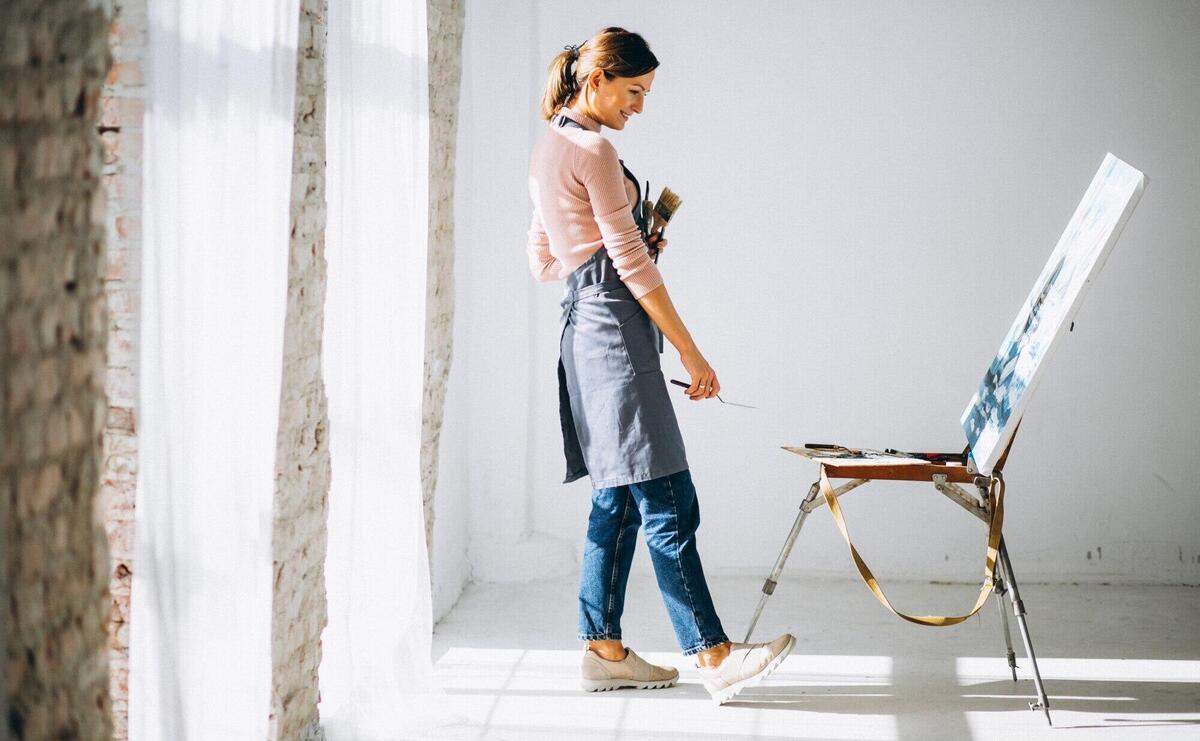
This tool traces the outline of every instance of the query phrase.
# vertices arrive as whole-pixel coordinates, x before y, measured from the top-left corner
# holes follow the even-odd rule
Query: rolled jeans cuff
[[[723,644],[729,642],[729,639],[723,635],[717,638],[707,639],[694,646],[687,649],[682,652],[684,656],[689,656],[697,653]]]
[[[618,632],[606,632],[582,634],[577,635],[580,641],[622,640],[621,632],[617,631]]]

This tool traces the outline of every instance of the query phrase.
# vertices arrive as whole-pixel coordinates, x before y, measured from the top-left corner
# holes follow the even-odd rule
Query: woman
[[[646,234],[638,182],[600,132],[602,126],[622,131],[631,117],[642,111],[659,63],[640,35],[616,27],[605,29],[580,47],[568,46],[553,60],[541,112],[551,125],[532,153],[529,181],[533,210],[528,246],[531,271],[539,281],[566,279],[560,339],[559,391],[568,483],[589,474],[593,490],[580,588],[579,638],[585,642],[580,679],[584,690],[672,687],[678,679],[676,669],[650,665],[622,644],[620,624],[624,595],[639,525],[643,525],[658,583],[683,654],[695,655],[699,672],[712,697],[722,704],[775,669],[793,647],[793,636],[786,634],[767,644],[731,644],[722,628],[705,581],[695,542],[699,511],[678,426],[659,363],[656,326],[677,350],[691,381],[686,394],[694,401],[713,398],[721,388],[715,372],[701,353],[674,308],[652,255],[668,246],[660,231]]]

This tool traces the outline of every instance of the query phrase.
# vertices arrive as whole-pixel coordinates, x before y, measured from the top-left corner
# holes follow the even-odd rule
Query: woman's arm
[[[649,254],[640,229],[634,219],[624,173],[612,144],[602,137],[596,136],[585,141],[583,145],[575,149],[574,172],[586,189],[595,222],[600,232],[603,244],[621,280],[636,300],[662,284],[662,276]]]
[[[640,304],[670,342],[679,351],[682,364],[690,376],[691,384],[686,393],[693,400],[712,398],[719,393],[720,385],[715,372],[702,355],[672,303],[664,283],[638,299]]]
[[[527,252],[531,272],[538,281],[546,282],[560,280],[561,262],[550,254],[549,238],[542,224],[537,208],[533,209],[527,241]]]
[[[590,145],[577,150],[579,176],[587,190],[596,223],[601,232],[604,245],[622,281],[671,343],[680,353],[681,361],[689,374],[692,385],[687,390],[689,397],[696,400],[714,397],[721,390],[715,372],[701,354],[670,300],[660,272],[651,257],[639,228],[633,218],[625,183],[624,171],[617,157],[615,148],[605,138],[597,137]],[[661,237],[661,227],[649,245],[660,249],[665,248],[667,239]]]

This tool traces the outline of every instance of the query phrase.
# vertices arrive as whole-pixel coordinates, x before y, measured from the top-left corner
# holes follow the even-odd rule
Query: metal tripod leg
[[[1004,602],[1004,596],[1007,591],[1004,581],[997,572],[994,579],[994,592],[1000,615],[1006,647],[1006,654],[1013,681],[1017,681],[1015,653],[1013,649],[1007,613]]]
[[[799,511],[787,538],[771,572],[762,587],[762,593],[743,642],[749,643],[752,634],[769,598],[773,593],[786,561],[791,551],[806,518],[811,511],[813,502],[819,491],[819,483],[814,483],[800,506]]]
[[[1043,709],[1048,723],[1052,725],[1049,710],[1049,701],[1043,686],[1027,625],[1023,603],[1020,597],[1017,583],[1014,576],[1004,539],[1000,538],[999,553],[1005,579],[1007,582],[1014,611],[1027,654],[1033,669],[1033,677],[1037,694],[1037,700],[1029,703],[1030,710]]]

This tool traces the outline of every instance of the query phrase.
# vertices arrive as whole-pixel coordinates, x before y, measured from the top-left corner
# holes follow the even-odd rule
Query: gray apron
[[[593,488],[608,488],[666,476],[688,468],[684,446],[660,364],[657,327],[621,280],[606,250],[603,246],[567,278],[562,310],[558,372],[561,422],[566,462],[565,484],[590,474]],[[579,125],[561,115],[553,121],[558,125]],[[626,168],[627,177],[637,183]]]

